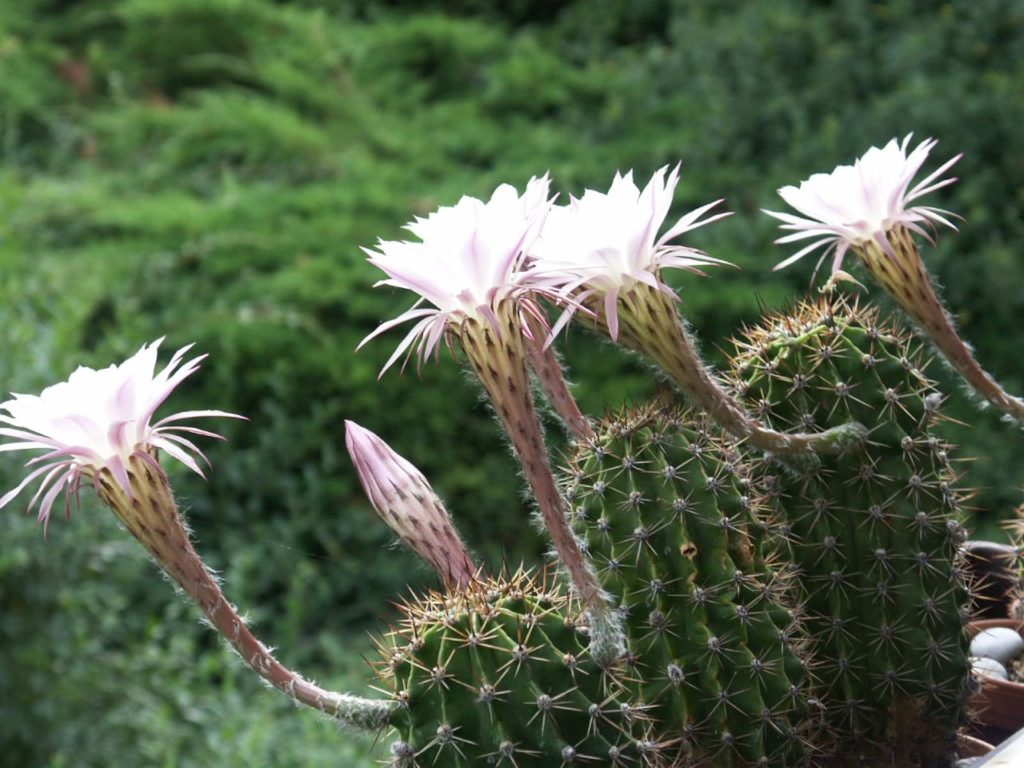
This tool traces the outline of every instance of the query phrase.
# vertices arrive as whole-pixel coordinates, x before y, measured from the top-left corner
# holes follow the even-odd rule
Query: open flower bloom
[[[398,325],[411,321],[416,322],[382,369],[381,375],[403,354],[414,351],[418,359],[424,360],[437,350],[446,331],[459,328],[466,319],[483,320],[498,329],[497,306],[505,299],[517,297],[523,293],[523,276],[520,270],[524,249],[531,246],[550,207],[548,196],[549,181],[547,175],[530,180],[522,197],[508,184],[499,185],[487,203],[466,195],[456,205],[441,208],[425,218],[418,218],[406,226],[420,241],[378,241],[376,250],[365,249],[370,261],[389,276],[377,283],[406,289],[420,295],[419,300],[408,310],[396,318],[383,323],[362,341],[360,345]],[[533,286],[543,292],[543,286]]]
[[[669,174],[667,165],[656,172],[642,191],[633,183],[632,174],[616,175],[607,194],[587,189],[583,196],[551,211],[538,239],[529,252],[527,282],[542,282],[549,290],[556,289],[559,302],[568,304],[552,335],[582,306],[588,311],[578,314],[584,322],[622,345],[648,357],[675,382],[681,393],[728,431],[762,449],[789,453],[838,449],[848,430],[831,435],[783,434],[760,426],[741,406],[704,363],[678,312],[678,295],[660,279],[662,268],[681,268],[701,274],[701,267],[727,263],[693,248],[671,243],[677,236],[728,216],[730,212],[710,213],[722,200],[713,201],[686,214],[661,235],[657,235],[669,211],[679,175],[678,164]]]
[[[216,410],[184,411],[153,422],[155,412],[178,385],[197,370],[205,355],[184,360],[191,344],[177,351],[167,366],[156,372],[156,354],[162,339],[142,347],[139,352],[121,364],[98,370],[80,366],[65,382],[48,387],[39,395],[17,395],[0,405],[0,436],[15,440],[0,446],[0,451],[42,451],[26,465],[33,468],[21,483],[0,499],[0,509],[16,497],[27,486],[42,475],[43,479],[28,508],[39,506],[38,518],[45,524],[62,489],[76,492],[83,477],[95,482],[101,470],[108,470],[113,480],[130,498],[132,494],[129,467],[133,455],[155,462],[149,454],[162,450],[202,476],[196,457],[205,459],[200,450],[185,434],[220,438],[216,433],[180,423],[188,419],[204,417],[242,417]]]
[[[955,182],[955,178],[940,178],[962,155],[955,156],[914,186],[909,186],[937,142],[932,139],[923,140],[911,153],[907,152],[912,135],[908,135],[900,143],[894,138],[882,148],[872,147],[852,165],[841,165],[829,174],[814,174],[797,187],[787,186],[779,190],[780,197],[803,216],[782,212],[764,211],[782,222],[781,229],[793,232],[775,241],[781,244],[809,240],[813,241],[774,267],[780,270],[821,247],[833,252],[832,273],[840,270],[845,255],[851,247],[862,249],[873,246],[892,258],[896,258],[892,234],[902,228],[929,238],[928,232],[921,225],[941,224],[955,228],[946,217],[950,212],[937,208],[911,204],[920,197]]]
[[[670,243],[680,235],[730,215],[724,211],[706,217],[723,200],[717,200],[687,213],[659,237],[658,233],[669,211],[679,178],[679,165],[669,172],[667,166],[657,170],[642,192],[635,184],[631,172],[616,175],[607,193],[587,189],[581,198],[572,198],[568,205],[554,207],[545,221],[540,237],[529,251],[528,275],[532,281],[558,288],[561,297],[573,297],[582,304],[596,300],[602,305],[611,337],[617,341],[619,331],[618,298],[639,282],[675,298],[674,290],[660,280],[661,268],[681,268],[700,273],[700,267],[725,263],[693,248]]]
[[[457,532],[449,513],[424,476],[414,465],[397,453],[377,435],[351,421],[345,421],[346,446],[356,468],[364,491],[379,515],[403,541],[432,566],[446,582],[464,585],[473,579],[476,567]]]
[[[781,197],[804,216],[765,211],[783,222],[780,228],[793,232],[776,240],[779,244],[811,239],[810,243],[775,267],[779,269],[822,247],[833,254],[832,275],[841,270],[844,256],[851,248],[861,259],[869,272],[930,338],[951,365],[977,393],[1019,423],[1024,424],[1024,401],[1007,393],[978,363],[971,348],[959,335],[924,266],[914,235],[919,235],[931,242],[929,230],[940,224],[956,229],[947,217],[955,215],[943,209],[910,204],[928,193],[953,183],[956,178],[941,178],[962,155],[953,157],[911,188],[911,184],[937,142],[928,138],[908,154],[911,135],[898,142],[894,138],[881,149],[872,147],[852,166],[840,166],[829,174],[815,174],[798,186],[779,189]]]

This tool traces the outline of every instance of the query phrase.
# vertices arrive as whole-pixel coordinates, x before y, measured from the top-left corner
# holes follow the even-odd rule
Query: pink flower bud
[[[468,583],[476,573],[476,566],[456,530],[448,512],[423,475],[415,466],[394,451],[376,435],[351,421],[346,421],[346,446],[358,472],[364,491],[379,515],[403,541],[432,566],[446,581],[460,585]]]

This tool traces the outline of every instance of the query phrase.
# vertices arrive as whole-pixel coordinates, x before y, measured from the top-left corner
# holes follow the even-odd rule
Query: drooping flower
[[[798,453],[811,449],[837,449],[841,435],[787,435],[765,428],[750,417],[703,362],[678,310],[679,297],[661,278],[662,269],[678,268],[701,273],[701,267],[726,263],[693,248],[670,242],[680,235],[730,215],[727,211],[708,215],[722,200],[713,201],[684,215],[659,238],[658,233],[668,213],[678,181],[678,164],[669,174],[667,166],[657,170],[642,192],[633,182],[632,173],[616,174],[608,193],[587,190],[582,197],[551,211],[536,243],[529,251],[527,277],[557,292],[558,300],[569,305],[555,326],[555,332],[573,315],[621,345],[647,356],[675,381],[681,391],[730,432],[765,450]],[[582,313],[574,311],[581,306],[589,311]]]
[[[869,272],[933,342],[950,364],[978,394],[1018,422],[1024,425],[1024,401],[1009,394],[979,365],[970,346],[960,336],[927,271],[914,238],[919,235],[931,243],[930,231],[938,225],[956,228],[949,218],[956,215],[935,207],[913,204],[920,198],[957,180],[942,177],[963,155],[956,155],[916,184],[910,186],[937,142],[928,138],[908,153],[912,135],[906,136],[901,143],[894,139],[880,149],[873,147],[851,166],[839,166],[830,174],[814,174],[798,187],[787,186],[779,190],[780,196],[803,216],[770,211],[765,212],[782,221],[781,229],[793,232],[778,239],[777,243],[812,241],[776,266],[778,270],[823,247],[825,256],[832,252],[832,274],[841,273],[844,256],[852,250],[861,260]]]
[[[840,271],[845,254],[852,248],[863,249],[873,245],[894,259],[896,246],[891,239],[894,231],[902,227],[929,239],[925,226],[939,224],[955,228],[948,218],[950,212],[935,207],[910,204],[925,195],[955,182],[955,178],[942,178],[943,174],[963,156],[958,154],[911,188],[911,183],[938,141],[931,139],[924,140],[908,154],[912,134],[908,134],[900,143],[894,138],[882,148],[872,147],[852,165],[841,165],[829,174],[814,174],[797,187],[787,186],[779,190],[780,197],[803,216],[765,210],[768,214],[782,221],[781,229],[794,232],[775,241],[782,244],[812,239],[811,243],[778,264],[774,269],[782,269],[821,247],[833,253],[832,272]]]
[[[683,234],[728,216],[731,212],[720,212],[707,216],[722,200],[716,200],[687,213],[659,237],[658,233],[667,217],[678,181],[680,165],[669,171],[667,165],[657,171],[642,191],[634,184],[632,171],[616,175],[607,193],[587,189],[581,198],[572,198],[568,205],[554,207],[545,221],[540,237],[530,250],[528,277],[549,287],[557,287],[563,297],[571,296],[581,303],[598,300],[603,310],[612,339],[617,341],[619,331],[618,298],[638,283],[663,292],[675,300],[675,291],[661,280],[660,273],[663,268],[680,268],[699,273],[701,267],[727,263],[696,249],[670,242]]]
[[[0,406],[0,435],[15,441],[0,445],[0,451],[42,451],[26,463],[33,470],[14,488],[0,499],[1,509],[37,478],[44,477],[28,508],[39,507],[38,519],[45,524],[62,489],[76,493],[83,479],[95,480],[100,472],[106,469],[119,487],[130,496],[129,462],[132,457],[162,450],[202,476],[202,471],[195,458],[206,458],[186,434],[220,438],[216,433],[181,423],[193,418],[216,417],[243,418],[218,410],[184,411],[153,421],[155,413],[177,386],[196,371],[205,355],[184,360],[192,345],[179,349],[165,368],[156,372],[156,358],[161,339],[142,347],[139,352],[121,364],[98,370],[80,366],[66,381],[46,388],[40,395],[17,394]]]
[[[465,195],[455,206],[442,207],[425,218],[417,218],[405,227],[420,241],[377,241],[376,250],[365,249],[370,262],[386,273],[389,277],[376,283],[410,290],[421,297],[410,309],[393,319],[383,323],[362,341],[359,346],[394,327],[410,321],[416,322],[382,369],[381,375],[404,354],[414,352],[418,360],[424,360],[437,350],[446,332],[458,330],[466,320],[485,321],[497,329],[496,307],[505,300],[524,296],[523,278],[520,267],[525,249],[531,246],[550,207],[548,196],[549,180],[546,176],[530,180],[522,197],[511,185],[504,184],[498,187],[487,202]]]
[[[158,457],[161,450],[202,476],[196,457],[205,460],[201,451],[185,434],[223,439],[216,433],[182,423],[190,419],[209,417],[245,418],[219,410],[182,411],[154,422],[155,413],[176,387],[198,370],[205,354],[185,360],[192,344],[178,350],[163,369],[156,371],[157,352],[162,339],[144,346],[126,362],[98,370],[80,366],[65,382],[47,388],[39,395],[17,395],[0,407],[0,436],[14,440],[0,446],[0,451],[42,451],[27,463],[34,468],[18,486],[0,499],[2,508],[37,477],[44,477],[28,508],[39,504],[39,519],[45,523],[61,490],[75,495],[84,479],[93,483],[98,495],[164,571],[199,607],[211,624],[259,676],[292,699],[360,727],[377,730],[386,723],[393,708],[392,702],[371,700],[325,690],[283,665],[249,628],[193,546]]]
[[[377,435],[349,420],[345,422],[347,448],[357,470],[362,487],[377,513],[406,543],[434,568],[445,581],[464,586],[473,579],[477,569],[458,533],[447,510],[424,476],[413,464],[397,453]]]

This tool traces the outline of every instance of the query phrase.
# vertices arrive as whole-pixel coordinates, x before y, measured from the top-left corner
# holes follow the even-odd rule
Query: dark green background
[[[411,216],[549,170],[562,194],[607,186],[615,170],[635,169],[641,181],[662,164],[685,161],[677,213],[721,196],[738,215],[687,240],[743,268],[679,279],[686,312],[716,363],[735,329],[809,289],[810,262],[773,275],[769,268],[789,252],[771,244],[778,230],[758,209],[782,205],[773,191],[910,131],[942,140],[930,167],[961,150],[960,182],[929,200],[966,217],[960,233],[944,232],[925,257],[980,358],[1013,392],[1024,390],[1017,329],[1024,312],[1024,8],[1017,0],[959,2],[521,1],[272,3],[267,0],[24,0],[0,5],[0,391],[33,391],[67,376],[77,363],[105,365],[166,334],[168,350],[194,340],[210,361],[173,399],[173,408],[214,407],[245,413],[252,422],[221,424],[231,443],[212,447],[210,481],[174,474],[200,549],[279,656],[330,686],[366,692],[370,679],[360,655],[406,585],[428,586],[431,575],[390,541],[360,492],[343,447],[342,421],[348,417],[377,432],[425,471],[448,502],[475,551],[490,565],[538,559],[544,545],[528,525],[518,473],[473,384],[453,361],[375,380],[399,333],[353,353],[363,335],[410,304],[410,295],[369,287],[377,277],[358,247],[398,236]],[[216,641],[88,492],[70,520],[54,519],[47,542],[15,502],[0,518],[0,766],[370,766],[370,747],[265,691]],[[947,381],[959,419],[965,481],[976,488],[977,523],[990,535],[1018,501],[1024,434],[969,405],[959,386]],[[563,344],[584,408],[593,413],[652,392],[650,377],[630,358],[575,331]],[[0,463],[0,488],[10,487],[21,473],[19,460]]]

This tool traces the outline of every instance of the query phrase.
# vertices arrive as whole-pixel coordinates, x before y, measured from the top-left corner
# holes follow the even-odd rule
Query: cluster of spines
[[[674,765],[781,766],[800,764],[804,751],[801,725],[806,713],[803,665],[795,647],[800,636],[793,612],[787,608],[786,576],[773,567],[765,543],[771,528],[737,447],[709,422],[683,411],[652,408],[630,410],[599,424],[596,438],[579,447],[564,478],[574,524],[606,590],[617,599],[627,637],[627,660],[637,693],[647,707]]]
[[[764,482],[786,524],[816,670],[816,695],[823,707],[823,727],[817,738],[831,745],[832,755],[849,754],[857,765],[945,765],[964,714],[969,672],[964,624],[967,593],[956,561],[963,534],[959,519],[964,498],[950,460],[950,448],[933,432],[942,398],[924,374],[921,349],[906,334],[881,322],[878,313],[831,296],[800,305],[791,315],[769,318],[762,327],[747,331],[733,364],[737,388],[759,417],[780,430],[824,429],[853,419],[871,427],[867,441],[837,457],[824,457],[813,471],[796,473],[767,461]]]
[[[1011,535],[1011,542],[1014,549],[1012,558],[1009,563],[1014,584],[1010,591],[1008,605],[1008,613],[1010,618],[1020,621],[1024,621],[1024,503],[1016,508],[1014,518],[1006,525]]]
[[[615,670],[598,667],[588,655],[588,638],[579,607],[556,586],[522,571],[507,578],[481,578],[459,591],[431,594],[402,606],[403,620],[380,642],[381,661],[377,670],[384,687],[399,705],[390,725],[398,738],[391,746],[391,763],[395,768],[505,766],[509,768],[570,768],[587,765],[662,766],[662,747],[652,736],[652,725],[643,705],[631,699]]]

